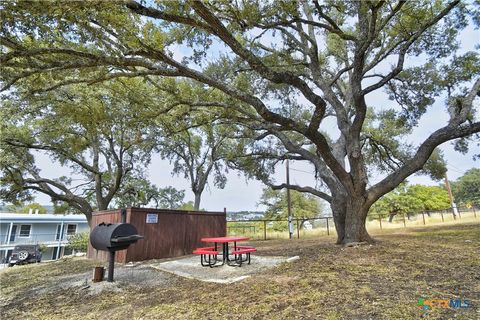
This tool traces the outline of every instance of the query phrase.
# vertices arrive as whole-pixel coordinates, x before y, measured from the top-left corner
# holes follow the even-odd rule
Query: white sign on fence
[[[146,222],[147,224],[158,223],[158,214],[152,213],[147,213],[146,218]]]

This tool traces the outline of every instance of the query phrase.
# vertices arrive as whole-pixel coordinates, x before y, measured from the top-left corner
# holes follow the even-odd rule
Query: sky
[[[212,211],[222,211],[224,207],[229,211],[250,211],[263,210],[264,206],[257,206],[264,186],[260,181],[251,180],[247,181],[241,172],[230,171],[227,176],[228,180],[226,186],[222,191],[214,187],[206,188],[202,196],[201,208]],[[193,194],[190,190],[189,182],[181,176],[171,176],[172,167],[167,160],[163,160],[158,156],[154,156],[148,170],[150,181],[160,187],[172,186],[176,188],[185,190],[185,201],[193,201]],[[463,175],[468,169],[480,167],[480,163],[473,160],[474,153],[480,153],[477,146],[473,144],[469,153],[464,155],[454,151],[451,141],[439,146],[444,153],[444,157],[447,161],[448,177],[453,181]],[[448,120],[444,107],[444,101],[440,98],[423,117],[411,140],[412,143],[417,144]],[[315,185],[312,167],[304,163],[292,162],[290,174],[291,183],[302,185]],[[60,167],[43,154],[38,154],[37,162],[44,175],[50,178],[58,177],[60,175],[68,174],[68,170]],[[468,27],[461,35],[461,52],[474,50],[480,39],[478,31]],[[441,181],[433,181],[427,176],[414,175],[406,179],[411,183],[417,183],[431,185],[441,183]],[[368,96],[366,100],[378,105],[383,102],[388,105],[388,101],[385,94],[376,93]],[[285,176],[285,169],[283,165],[279,165],[275,178],[278,183],[284,182]],[[41,194],[36,197],[36,201],[42,204],[49,205],[50,201],[49,197]],[[181,49],[174,52],[175,58],[180,59],[186,52]],[[370,183],[374,183],[379,177],[374,177]]]

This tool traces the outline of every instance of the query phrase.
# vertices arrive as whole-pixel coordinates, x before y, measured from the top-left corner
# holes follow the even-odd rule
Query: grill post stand
[[[108,283],[109,282],[113,282],[114,267],[115,259],[115,251],[108,251],[110,252],[109,259],[108,280],[107,278]]]

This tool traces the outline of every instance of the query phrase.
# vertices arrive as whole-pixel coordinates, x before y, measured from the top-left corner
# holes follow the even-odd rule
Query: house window
[[[31,227],[31,225],[21,225],[20,228],[19,237],[30,237]]]
[[[70,236],[76,234],[77,225],[75,224],[68,224],[67,227],[67,235]]]
[[[10,233],[10,237],[9,242],[15,242],[15,240],[17,229],[17,225],[12,225]]]
[[[53,249],[52,256],[52,260],[56,260],[57,259],[58,251],[58,247],[54,247]]]
[[[55,240],[59,240],[63,239],[64,231],[62,227],[62,225],[57,225]]]

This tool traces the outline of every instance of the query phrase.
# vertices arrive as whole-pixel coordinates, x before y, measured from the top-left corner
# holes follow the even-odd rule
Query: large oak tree
[[[139,1],[103,2],[36,2],[10,1],[2,4],[1,67],[3,90],[15,91],[18,86],[28,85],[31,91],[54,90],[62,85],[80,82],[94,83],[120,77],[171,77],[192,79],[225,96],[229,101],[224,107],[239,113],[241,122],[261,133],[257,138],[274,139],[281,142],[289,156],[310,162],[328,190],[319,190],[309,186],[286,186],[313,193],[330,202],[340,243],[372,241],[364,226],[367,213],[372,204],[412,174],[422,169],[437,146],[451,140],[468,137],[480,131],[476,101],[480,86],[478,53],[457,54],[459,33],[470,21],[468,16],[475,11],[459,1],[300,1],[197,1],[144,3]],[[436,112],[446,112],[449,120],[439,124],[421,143],[406,145],[407,137],[418,124],[421,116],[435,104]],[[392,101],[390,105],[368,99],[378,90],[385,90]],[[376,167],[384,176],[377,183],[369,183],[369,172]],[[337,128],[330,136],[324,132],[330,117]],[[381,134],[385,127],[398,134]],[[176,53],[180,48],[184,48],[182,58]],[[374,118],[374,122],[367,126],[365,120]]]

